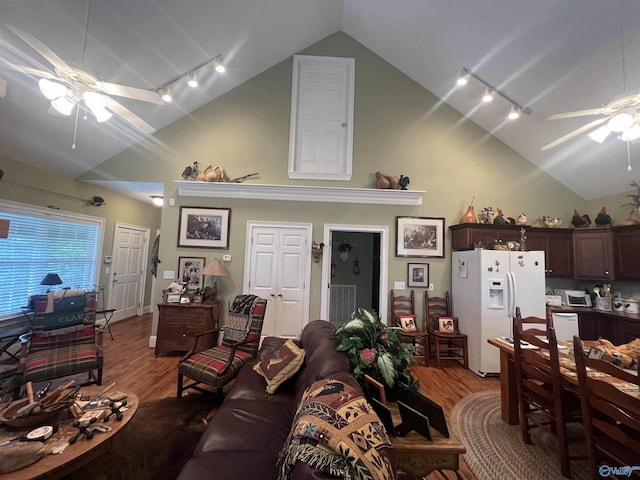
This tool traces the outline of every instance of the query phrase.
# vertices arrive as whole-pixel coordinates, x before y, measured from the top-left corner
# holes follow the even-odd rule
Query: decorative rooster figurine
[[[572,218],[571,222],[574,227],[579,228],[584,228],[588,227],[591,223],[590,217],[586,214],[584,215],[580,215],[578,211],[574,209]]]
[[[611,219],[610,215],[607,214],[605,205],[603,206],[598,214],[595,219],[595,224],[599,226],[610,226],[611,224]]]

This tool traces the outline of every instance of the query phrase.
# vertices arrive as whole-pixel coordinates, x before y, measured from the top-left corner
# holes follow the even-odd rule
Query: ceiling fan
[[[541,150],[548,150],[576,136],[593,129],[588,135],[594,140],[600,143],[604,142],[610,133],[617,133],[620,139],[628,142],[640,139],[640,114],[637,109],[640,105],[640,92],[622,96],[603,106],[604,107],[552,115],[548,119],[560,119],[594,115],[605,115],[603,117],[591,122],[544,146]]]
[[[156,129],[147,123],[110,96],[113,95],[161,105],[165,104],[158,92],[101,81],[91,74],[81,69],[70,66],[40,40],[14,26],[6,25],[9,29],[49,62],[53,68],[52,72],[14,64],[0,58],[0,65],[25,74],[39,78],[39,87],[44,96],[51,101],[51,105],[56,112],[67,116],[71,115],[74,107],[80,107],[82,103],[94,114],[98,122],[106,121],[115,114],[139,130],[145,133],[153,133]]]

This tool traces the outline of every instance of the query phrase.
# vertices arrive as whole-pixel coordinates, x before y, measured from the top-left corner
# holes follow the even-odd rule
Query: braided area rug
[[[540,480],[563,479],[560,470],[559,458],[555,444],[555,436],[543,427],[532,430],[532,444],[528,445],[522,441],[519,425],[509,425],[501,419],[500,391],[486,391],[472,394],[464,398],[453,407],[450,418],[451,429],[454,435],[461,439],[467,450],[464,459],[478,480],[502,480],[515,479]],[[584,438],[582,426],[570,424],[568,428],[571,455],[585,455],[586,450],[583,443],[572,441]],[[572,479],[589,479],[586,455],[583,459],[571,461]]]

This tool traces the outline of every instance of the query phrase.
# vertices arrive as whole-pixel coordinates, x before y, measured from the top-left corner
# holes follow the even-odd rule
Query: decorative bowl
[[[37,414],[22,416],[17,416],[18,410],[28,404],[29,400],[26,398],[9,403],[0,413],[0,423],[12,427],[17,428],[30,427],[47,424],[55,426],[59,423],[66,410],[74,402],[71,400],[60,402],[50,405]]]

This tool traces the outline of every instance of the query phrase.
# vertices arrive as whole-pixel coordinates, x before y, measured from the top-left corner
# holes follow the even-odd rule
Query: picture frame
[[[202,290],[204,287],[204,276],[202,273],[206,261],[205,257],[184,257],[180,256],[178,260],[178,275],[179,283],[185,284],[185,290],[189,293],[198,289]]]
[[[408,332],[414,332],[417,330],[416,323],[416,315],[402,315],[398,316],[397,320],[399,324],[403,331]]]
[[[441,217],[404,217],[396,216],[396,257],[428,257],[445,258],[445,237],[444,232],[445,218]]]
[[[429,285],[429,263],[408,263],[408,280],[407,285],[410,287],[423,288],[427,288]]]
[[[179,304],[189,304],[191,303],[190,298],[191,297],[185,296],[181,296]]]
[[[230,208],[186,207],[180,207],[177,247],[229,249],[229,235],[231,212]]]
[[[181,294],[179,294],[169,293],[168,295],[167,293],[166,302],[169,303],[180,303],[181,299]]]

